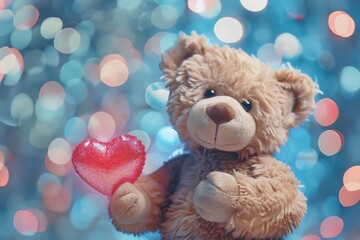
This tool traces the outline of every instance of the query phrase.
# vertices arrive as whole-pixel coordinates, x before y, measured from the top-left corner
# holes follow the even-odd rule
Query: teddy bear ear
[[[181,65],[183,61],[195,54],[199,54],[203,55],[209,47],[207,43],[206,37],[202,35],[198,35],[196,32],[192,32],[190,36],[183,33],[179,33],[179,38],[175,46],[169,49],[164,53],[163,53],[160,65],[160,69],[164,72],[166,81],[168,81],[175,78],[177,69]]]
[[[287,68],[275,71],[275,76],[279,83],[281,87],[285,90],[286,94],[287,102],[284,107],[285,122],[285,126],[289,127],[293,127],[297,125],[302,121],[305,120],[315,107],[315,95],[320,92],[317,84],[306,74],[302,73],[298,70],[291,68]]]

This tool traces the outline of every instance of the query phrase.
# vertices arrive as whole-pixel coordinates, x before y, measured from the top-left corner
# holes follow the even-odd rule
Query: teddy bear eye
[[[206,98],[210,98],[216,96],[216,93],[214,89],[209,89],[205,91],[204,96]]]
[[[251,102],[248,100],[246,99],[242,101],[241,104],[245,111],[248,112],[251,110],[252,106]]]

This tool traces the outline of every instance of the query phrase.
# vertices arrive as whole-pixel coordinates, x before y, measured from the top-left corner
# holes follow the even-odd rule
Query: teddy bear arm
[[[253,165],[252,177],[240,172],[235,172],[234,176],[238,184],[238,193],[233,198],[233,206],[236,210],[230,219],[227,228],[233,231],[234,236],[250,236],[254,238],[266,238],[271,237],[275,238],[283,236],[291,232],[293,227],[297,227],[307,210],[306,199],[302,192],[299,191],[299,182],[295,177],[290,168],[281,162],[269,156],[261,157],[258,164]]]
[[[171,186],[176,179],[177,174],[176,169],[180,168],[181,162],[183,157],[181,156],[171,160],[167,162],[161,167],[153,173],[149,175],[145,176],[145,175],[139,177],[139,179],[133,184],[139,192],[141,192],[145,200],[146,210],[143,210],[147,213],[142,215],[140,220],[134,223],[128,224],[124,224],[117,222],[113,217],[113,223],[117,230],[122,231],[127,233],[138,234],[149,231],[156,231],[159,227],[161,222],[162,216],[162,212],[161,208],[167,203],[168,192],[169,192]]]

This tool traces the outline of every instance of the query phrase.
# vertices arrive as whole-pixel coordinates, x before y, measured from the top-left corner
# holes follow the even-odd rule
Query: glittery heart
[[[96,190],[110,197],[118,187],[125,182],[134,183],[140,175],[145,163],[146,155],[144,145],[136,137],[129,135],[122,135],[106,143],[95,140],[86,140],[77,145],[74,150],[72,156],[72,162],[76,171],[83,180]]]

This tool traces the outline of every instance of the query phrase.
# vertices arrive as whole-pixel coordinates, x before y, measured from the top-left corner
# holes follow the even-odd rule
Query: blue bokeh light
[[[94,220],[98,215],[99,214],[98,209],[97,203],[89,196],[85,196],[75,202],[71,210],[70,215],[70,220],[71,222],[77,229],[82,230],[88,229],[90,227]]]
[[[82,119],[78,117],[71,117],[67,122],[64,128],[64,136],[71,142],[75,144],[76,144],[84,140],[87,135],[87,126],[86,122]]]
[[[22,50],[29,46],[30,42],[31,44],[32,36],[32,32],[30,29],[26,30],[20,30],[16,29],[12,32],[10,40],[12,45],[12,46],[20,50]]]
[[[70,95],[75,101],[76,104],[79,104],[84,102],[87,98],[88,93],[88,89],[86,83],[83,81],[79,79],[71,79],[67,81],[65,85],[65,92],[68,94],[67,97]],[[83,94],[79,94],[80,91]]]
[[[169,92],[165,87],[165,83],[163,82],[156,82],[149,85],[146,90],[145,97],[146,102],[152,107],[157,110],[164,110],[166,107],[167,102],[169,94]]]
[[[1,24],[0,32],[0,36],[5,36],[12,32],[14,28],[13,21],[14,15],[12,11],[8,9],[6,9],[1,11],[0,12],[0,26]]]
[[[164,115],[158,112],[153,111],[149,111],[142,116],[140,124],[141,129],[147,132],[151,135],[153,135],[157,133],[159,129],[163,127],[165,124],[166,123]]]
[[[164,127],[159,130],[156,136],[156,140],[155,140],[157,148],[162,151],[165,152],[172,152],[179,146],[180,142],[178,134],[172,127],[168,126],[169,127]]]
[[[82,77],[83,71],[83,67],[81,62],[76,60],[71,60],[69,61],[63,65],[60,71],[60,78],[63,83],[67,83],[69,80],[74,79],[81,79]]]

